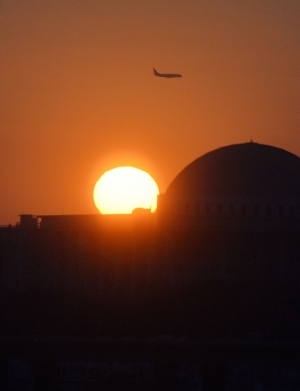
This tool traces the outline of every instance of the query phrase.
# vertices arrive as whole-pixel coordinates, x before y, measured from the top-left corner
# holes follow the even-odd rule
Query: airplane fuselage
[[[164,74],[157,72],[153,67],[154,74],[155,76],[167,78],[179,78],[183,76],[180,74]]]

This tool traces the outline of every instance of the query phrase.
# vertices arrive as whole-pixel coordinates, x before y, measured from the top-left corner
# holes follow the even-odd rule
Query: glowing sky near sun
[[[227,1],[213,0],[153,0],[149,1],[93,0],[1,0],[0,5],[0,126],[1,144],[0,165],[1,193],[0,224],[15,223],[20,213],[46,214],[96,213],[92,195],[94,185],[101,174],[112,167],[131,165],[150,172],[163,193],[174,177],[185,165],[204,153],[221,146],[251,140],[280,147],[300,155],[300,4],[299,0],[231,0]],[[157,78],[152,75],[153,66],[160,72],[183,74],[182,79],[168,80]]]

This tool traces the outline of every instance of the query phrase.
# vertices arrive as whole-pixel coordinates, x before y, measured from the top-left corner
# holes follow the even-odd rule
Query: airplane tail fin
[[[154,75],[158,75],[158,73],[155,68],[153,68],[154,74]]]

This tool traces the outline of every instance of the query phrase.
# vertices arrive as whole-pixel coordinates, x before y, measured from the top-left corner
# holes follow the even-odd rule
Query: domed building
[[[159,233],[158,259],[164,264],[160,271],[160,276],[176,298],[177,319],[181,319],[182,331],[190,327],[190,333],[218,335],[249,335],[256,332],[277,338],[299,335],[300,321],[297,314],[300,310],[299,302],[300,256],[300,158],[280,148],[250,142],[222,147],[200,157],[183,169],[170,184],[165,193],[159,196],[157,212],[157,229]]]
[[[196,215],[205,215],[229,217],[247,217],[284,218],[295,218],[299,216],[300,196],[300,158],[282,149],[250,142],[250,143],[232,145],[220,148],[204,155],[192,162],[178,174],[169,186],[165,194],[160,196],[158,213]]]
[[[167,253],[172,261],[178,264],[179,272],[176,281],[182,272],[179,267],[180,259],[184,259],[184,273],[190,274],[190,278],[195,279],[201,278],[242,279],[298,278],[300,271],[300,158],[280,148],[251,142],[219,148],[200,157],[191,163],[180,172],[171,183],[164,194],[159,196],[157,214],[160,228],[164,231],[163,235]]]

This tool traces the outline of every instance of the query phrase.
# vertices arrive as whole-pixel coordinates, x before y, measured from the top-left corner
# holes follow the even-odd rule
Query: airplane
[[[157,72],[156,69],[153,68],[154,74],[155,76],[169,78],[178,78],[183,76],[180,74],[162,74]]]

